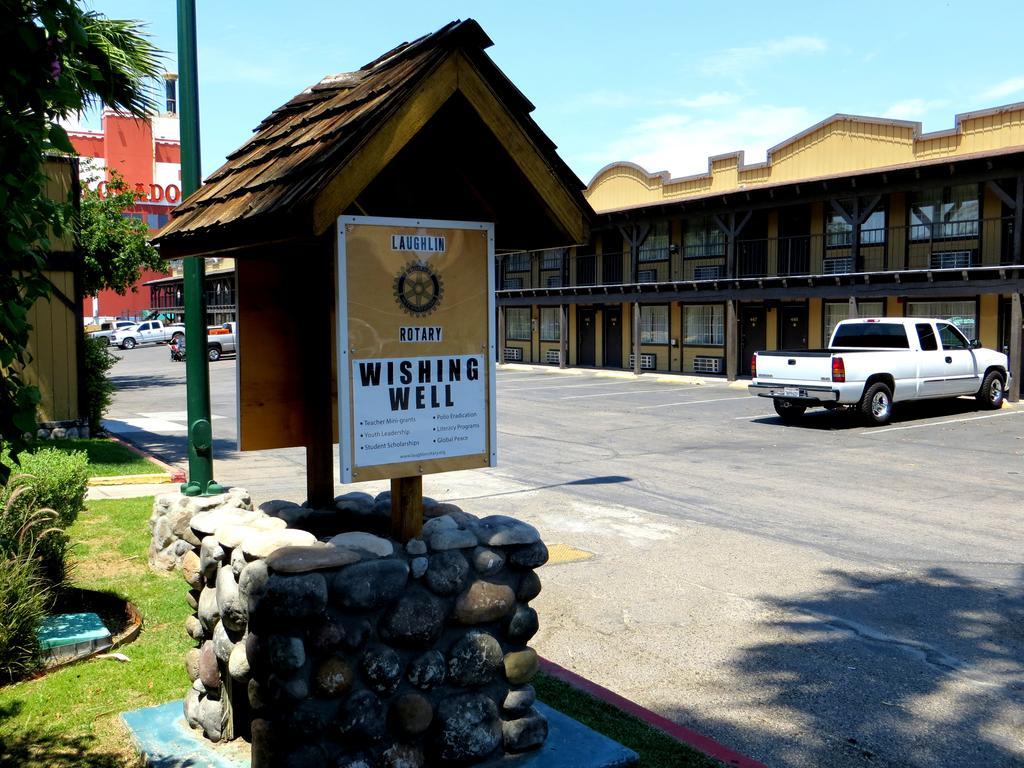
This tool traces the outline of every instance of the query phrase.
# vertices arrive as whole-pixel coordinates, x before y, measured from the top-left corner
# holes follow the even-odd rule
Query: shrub
[[[85,362],[84,366],[85,376],[84,386],[87,400],[87,416],[90,427],[94,434],[100,430],[102,419],[112,401],[114,386],[107,375],[109,371],[119,359],[109,351],[106,340],[101,338],[85,337]]]
[[[57,532],[51,526],[57,515],[51,510],[33,509],[27,500],[31,495],[31,487],[21,486],[10,493],[0,513],[0,526],[11,533],[4,542],[5,548],[0,554],[0,640],[0,684],[19,679],[39,666],[41,654],[37,633],[50,602],[51,586],[40,572],[36,549]]]
[[[51,584],[58,584],[63,581],[66,573],[66,554],[69,543],[65,530],[74,523],[83,508],[89,474],[86,452],[82,451],[67,453],[51,448],[44,448],[33,453],[21,453],[20,466],[5,487],[0,490],[0,504],[4,505],[5,513],[0,523],[0,552],[11,554],[19,553],[21,548],[16,541],[24,525],[32,518],[36,510],[45,508],[53,511],[52,533],[44,537],[36,537],[35,552],[40,561],[41,573]]]

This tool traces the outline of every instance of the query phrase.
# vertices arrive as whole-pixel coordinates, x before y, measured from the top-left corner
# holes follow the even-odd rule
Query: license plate
[[[782,396],[787,397],[791,397],[795,398],[801,396],[800,390],[797,388],[789,387],[785,387],[782,391]]]

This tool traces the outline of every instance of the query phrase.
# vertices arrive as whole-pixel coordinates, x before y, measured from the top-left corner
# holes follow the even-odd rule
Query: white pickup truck
[[[983,408],[997,409],[1002,406],[1008,380],[1008,356],[982,347],[977,340],[969,341],[957,327],[946,320],[919,318],[870,318],[845,320],[837,324],[827,349],[799,351],[766,351],[755,353],[752,364],[754,379],[748,390],[753,395],[772,398],[776,412],[785,421],[797,420],[808,407],[858,410],[871,424],[881,425],[890,421],[893,402],[974,395]]]
[[[123,349],[132,349],[139,345],[169,342],[173,339],[185,337],[185,326],[178,324],[164,325],[160,320],[151,320],[142,322],[128,328],[118,330],[111,336],[111,343],[116,345]]]
[[[207,358],[212,362],[219,360],[225,354],[233,354],[237,352],[237,325],[234,321],[218,326],[212,326],[207,328]]]

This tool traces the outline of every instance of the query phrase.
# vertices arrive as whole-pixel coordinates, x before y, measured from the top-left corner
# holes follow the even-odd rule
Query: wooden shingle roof
[[[204,184],[178,207],[171,222],[155,240],[178,254],[203,251],[203,241],[212,237],[221,242],[226,235],[247,230],[274,231],[285,237],[316,235],[312,216],[306,215],[330,182],[341,173],[362,144],[417,92],[417,87],[456,49],[466,55],[517,124],[527,134],[562,187],[588,216],[591,211],[582,194],[584,185],[558,156],[554,146],[529,115],[534,107],[482,51],[493,43],[474,20],[452,22],[432,34],[399,46],[354,72],[328,76],[279,107],[261,122],[250,139],[228,157],[226,163],[207,178]]]

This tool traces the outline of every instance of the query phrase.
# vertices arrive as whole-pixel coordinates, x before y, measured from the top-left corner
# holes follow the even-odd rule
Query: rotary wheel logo
[[[394,293],[396,299],[406,313],[416,316],[429,314],[436,309],[443,295],[443,283],[439,275],[426,264],[419,262],[409,262],[394,280]]]

